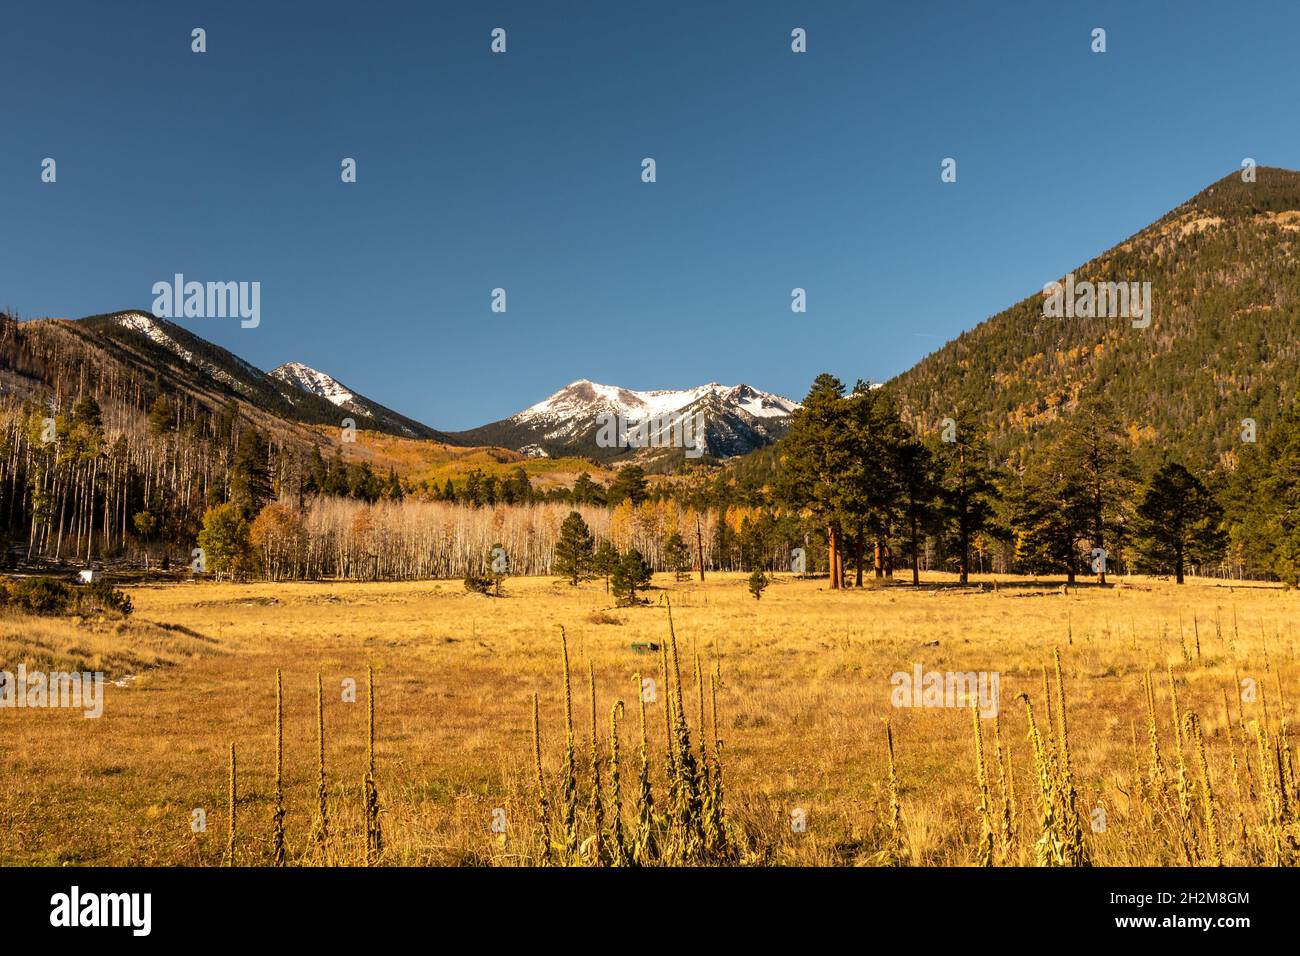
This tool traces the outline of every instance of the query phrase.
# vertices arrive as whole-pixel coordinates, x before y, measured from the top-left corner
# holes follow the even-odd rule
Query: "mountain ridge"
[[[656,458],[675,453],[682,444],[680,420],[702,423],[703,429],[692,450],[716,458],[736,457],[777,440],[784,432],[790,415],[799,404],[774,393],[763,392],[744,383],[729,386],[714,382],[685,389],[635,390],[578,379],[511,417],[453,435],[465,442],[498,445],[540,456],[583,454],[601,461],[624,457]],[[637,425],[645,428],[641,442],[607,443],[611,418],[634,433]]]
[[[244,405],[246,414],[264,415],[287,424],[339,427],[343,417],[338,406],[320,395],[312,394],[262,370],[232,352],[172,322],[139,310],[124,310],[74,319],[50,318],[7,322],[0,362],[9,390],[30,397],[42,392],[58,394],[67,387],[66,375],[59,369],[70,362],[81,369],[80,377],[87,382],[101,382],[99,387],[120,388],[127,382],[149,383],[148,390],[186,396],[207,406],[213,414],[232,401]],[[358,395],[373,412],[361,425],[399,437],[417,437],[452,444],[442,432],[412,421]]]
[[[1072,270],[1078,282],[1151,282],[1153,307],[1150,328],[1136,329],[1127,317],[1047,319],[1041,296],[1033,293],[972,327],[891,380],[906,416],[923,432],[937,428],[942,419],[968,413],[986,429],[994,457],[1015,464],[1068,419],[1083,394],[1103,393],[1117,411],[1140,460],[1173,455],[1200,470],[1234,467],[1244,419],[1256,420],[1261,428],[1295,399],[1300,371],[1300,172],[1272,167],[1256,167],[1254,183],[1242,181],[1240,171],[1215,181],[1141,230]]]
[[[402,438],[424,439],[461,447],[497,447],[535,457],[588,457],[598,461],[629,457],[656,459],[682,450],[671,446],[672,419],[701,416],[700,453],[722,458],[743,454],[779,438],[797,402],[741,384],[728,386],[713,382],[687,389],[633,390],[580,379],[505,420],[461,432],[443,432],[409,418],[357,392],[333,376],[296,360],[283,363],[267,373],[230,351],[169,320],[138,310],[123,310],[73,319],[47,318],[14,323],[0,367],[8,372],[16,391],[32,396],[44,389],[59,392],[58,382],[45,380],[43,372],[59,364],[58,355],[71,349],[77,365],[102,369],[110,381],[133,377],[160,391],[187,394],[216,412],[231,401],[246,402],[248,409],[291,424],[340,426],[348,416],[359,426]],[[633,426],[657,417],[670,421],[668,427],[650,429],[649,447],[601,447],[595,442],[601,413],[618,416]],[[34,351],[46,356],[42,360],[23,355]]]
[[[968,329],[891,380],[904,414],[922,433],[935,429],[943,419],[968,413],[986,429],[993,457],[1015,464],[1064,422],[1086,393],[1103,393],[1112,401],[1140,458],[1173,454],[1199,470],[1234,467],[1245,422],[1264,427],[1296,398],[1300,376],[1300,172],[1257,166],[1253,183],[1237,171],[1210,184],[1145,227],[1070,272],[1081,283],[1149,282],[1153,292],[1150,328],[1135,328],[1127,317],[1045,319],[1041,296],[1033,293]],[[58,381],[48,381],[48,369],[61,366],[94,368],[109,381],[134,380],[197,397],[214,409],[235,398],[267,415],[302,424],[339,426],[345,410],[362,425],[394,436],[423,438],[464,447],[494,446],[536,456],[582,455],[602,462],[663,457],[674,449],[597,445],[602,416],[622,416],[630,426],[657,417],[703,416],[702,454],[734,459],[780,439],[798,402],[742,384],[729,386],[714,382],[685,389],[636,390],[579,379],[508,418],[467,430],[442,432],[401,415],[301,362],[286,362],[269,373],[176,324],[137,309],[76,319],[38,319],[7,329],[1,369],[6,385],[27,393],[67,387],[66,367]]]
[[[353,390],[329,374],[300,362],[292,361],[280,365],[265,374],[307,394],[322,398],[340,409],[362,417],[379,430],[407,437],[446,441],[446,434],[409,418]]]

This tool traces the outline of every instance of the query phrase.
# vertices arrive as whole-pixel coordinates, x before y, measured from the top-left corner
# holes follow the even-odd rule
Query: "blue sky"
[[[1206,2],[869,4],[860,2],[472,3],[57,2],[6,4],[0,19],[0,301],[28,319],[152,306],[151,286],[181,271],[188,279],[261,281],[262,323],[254,330],[220,318],[181,323],[265,369],[294,359],[331,373],[358,391],[438,428],[466,428],[506,416],[579,377],[641,389],[739,381],[801,399],[816,373],[887,380],[959,333],[1128,236],[1251,156],[1263,165],[1300,167],[1298,4],[1260,2],[1236,9]],[[340,182],[342,157],[358,160],[358,183]],[[791,288],[807,289],[808,313],[790,312]],[[191,53],[190,30],[206,28],[208,53]],[[492,28],[507,29],[507,53],[489,52]],[[790,52],[792,28],[807,29],[808,53]],[[492,288],[507,289],[508,312],[489,311]],[[641,158],[655,157],[658,182],[641,183]],[[57,159],[58,183],[39,181],[44,157]],[[1107,29],[1107,53],[1090,52],[1092,28]],[[957,183],[939,181],[944,157],[957,159]]]

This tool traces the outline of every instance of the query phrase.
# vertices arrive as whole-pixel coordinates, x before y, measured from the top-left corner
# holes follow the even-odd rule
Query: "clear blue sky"
[[[217,318],[182,323],[265,369],[295,359],[331,373],[358,391],[438,428],[468,428],[511,414],[577,377],[643,389],[741,381],[800,399],[818,371],[883,381],[958,334],[1139,229],[1250,156],[1263,165],[1299,167],[1300,7],[1294,1],[1227,6],[1205,2],[982,3],[570,2],[62,2],[7,2],[0,17],[0,301],[27,319],[151,307],[151,285],[182,271],[188,279],[261,281],[263,322],[254,330]],[[509,312],[489,312],[490,289],[507,288]],[[359,183],[340,183],[340,160],[357,158]],[[808,314],[790,312],[790,289],[808,289]],[[809,53],[790,52],[790,30],[807,28]],[[507,29],[508,53],[491,55],[489,31]],[[942,158],[958,159],[958,182],[940,183]],[[190,52],[192,27],[207,29],[208,53]],[[42,158],[57,159],[58,183],[40,183]],[[659,182],[641,183],[640,161],[655,157]],[[1090,52],[1090,31],[1107,29],[1107,53]]]

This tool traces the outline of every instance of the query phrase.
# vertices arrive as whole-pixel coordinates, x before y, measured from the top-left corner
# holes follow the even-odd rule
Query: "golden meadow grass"
[[[778,577],[759,603],[748,596],[743,575],[711,575],[704,585],[661,575],[650,601],[671,600],[676,649],[664,605],[614,610],[600,583],[573,589],[550,579],[511,579],[501,600],[467,594],[457,581],[384,584],[192,584],[133,588],[136,616],[128,623],[6,617],[0,623],[5,662],[108,670],[110,683],[103,718],[87,721],[71,710],[0,710],[0,860],[7,864],[222,864],[233,838],[239,864],[272,865],[278,856],[277,815],[283,799],[283,851],[286,864],[774,863],[779,864],[1291,864],[1298,853],[1296,772],[1289,736],[1297,675],[1294,628],[1300,597],[1279,588],[1195,581],[1181,588],[1141,578],[1105,591],[985,578],[986,590],[946,588],[946,576],[930,575],[923,591],[894,586],[829,593],[822,582]],[[919,663],[928,671],[998,671],[1002,704],[997,720],[974,718],[969,708],[892,708],[889,676]],[[641,701],[642,677],[657,681],[655,702]],[[195,808],[207,811],[206,833],[190,829]],[[807,813],[806,833],[790,828],[796,807]],[[341,700],[344,680],[355,681],[355,704]],[[660,652],[635,653],[633,643],[657,644]]]

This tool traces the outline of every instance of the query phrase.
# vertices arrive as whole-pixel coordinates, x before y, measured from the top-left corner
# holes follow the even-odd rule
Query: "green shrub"
[[[7,585],[0,583],[0,606],[6,605],[30,614],[46,616],[69,614],[108,614],[130,616],[134,607],[129,596],[102,579],[85,586],[72,586],[55,578],[39,576],[22,579]]]
[[[32,614],[51,615],[66,613],[73,601],[73,592],[69,585],[49,577],[40,576],[22,579],[10,587],[10,601],[15,606]]]
[[[132,613],[133,605],[130,597],[120,590],[113,587],[103,579],[95,581],[78,591],[77,596],[78,611],[85,613],[116,613],[125,617]]]
[[[471,573],[464,578],[464,586],[468,592],[491,595],[495,583],[492,577],[476,575]]]

